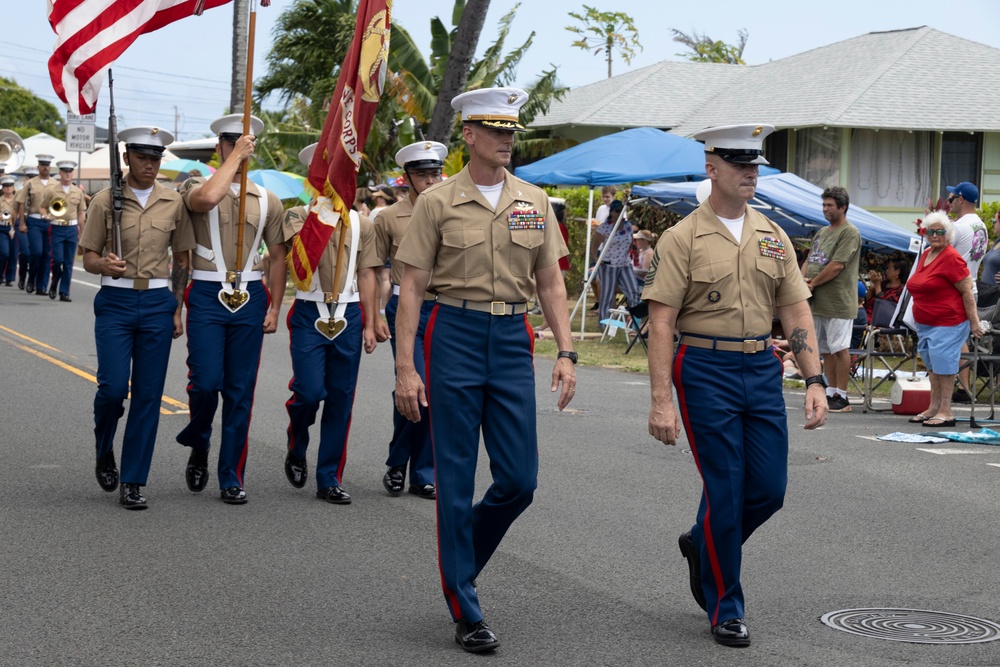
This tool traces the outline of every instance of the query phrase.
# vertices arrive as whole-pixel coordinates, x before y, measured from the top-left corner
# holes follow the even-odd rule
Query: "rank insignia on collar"
[[[708,295],[709,302],[716,303],[722,298],[720,292],[716,290],[712,290]]]

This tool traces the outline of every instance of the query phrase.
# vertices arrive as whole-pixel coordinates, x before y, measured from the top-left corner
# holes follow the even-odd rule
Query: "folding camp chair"
[[[862,412],[891,410],[891,406],[875,407],[873,403],[874,391],[885,383],[895,381],[897,373],[907,361],[912,361],[914,374],[917,369],[914,335],[909,328],[893,326],[893,317],[897,308],[897,303],[882,299],[876,299],[874,303],[871,324],[867,327],[862,348],[851,351],[855,358],[855,364],[859,364],[862,374],[860,391],[863,397]],[[884,377],[875,377],[875,370],[887,372]],[[852,373],[851,380],[856,386],[857,380]]]
[[[631,317],[630,322],[630,330],[633,334],[633,337],[626,349],[624,353],[628,354],[634,345],[639,341],[648,356],[648,348],[644,329],[647,323],[649,313],[648,304],[641,300],[637,305],[626,308]]]

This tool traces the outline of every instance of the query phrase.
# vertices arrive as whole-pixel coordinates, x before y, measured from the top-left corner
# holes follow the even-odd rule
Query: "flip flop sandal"
[[[922,423],[931,417],[921,414],[918,414],[908,420],[911,423]]]
[[[927,427],[937,428],[952,427],[956,426],[956,419],[945,419],[931,418],[922,422],[922,426]]]

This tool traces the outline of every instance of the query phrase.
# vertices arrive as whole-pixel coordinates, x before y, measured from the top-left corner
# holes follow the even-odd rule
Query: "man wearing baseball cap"
[[[954,235],[952,245],[965,260],[972,278],[973,296],[978,298],[978,281],[980,264],[988,249],[989,241],[987,228],[976,213],[980,195],[978,188],[970,182],[964,181],[954,186],[947,186],[949,211],[954,220],[953,225]],[[958,372],[959,386],[954,390],[952,402],[969,403],[971,399],[963,387],[970,387],[969,368],[965,367]],[[968,345],[963,344],[962,353],[969,353]]]

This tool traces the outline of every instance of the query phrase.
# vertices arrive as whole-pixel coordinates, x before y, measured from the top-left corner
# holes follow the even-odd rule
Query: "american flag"
[[[121,54],[142,34],[157,30],[172,22],[194,15],[200,15],[204,10],[227,4],[231,0],[48,0],[48,19],[57,36],[53,55],[49,59],[49,72],[54,91],[67,104],[73,113],[85,114],[94,112],[106,71]],[[271,0],[261,0],[261,6],[267,6]]]

